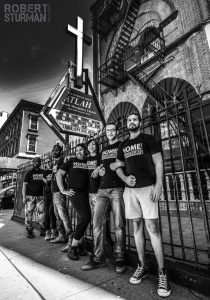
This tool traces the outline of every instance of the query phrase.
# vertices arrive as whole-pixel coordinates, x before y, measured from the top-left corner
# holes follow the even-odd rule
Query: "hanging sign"
[[[61,133],[67,133],[73,135],[79,135],[92,136],[98,133],[102,128],[102,124],[100,116],[98,112],[92,96],[86,94],[74,89],[69,89],[64,86],[59,93],[56,98],[51,108],[48,113],[54,123]]]

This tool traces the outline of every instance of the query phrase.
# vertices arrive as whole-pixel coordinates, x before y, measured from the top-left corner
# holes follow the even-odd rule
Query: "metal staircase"
[[[105,64],[100,67],[100,83],[108,87],[113,88],[117,88],[121,84],[123,84],[126,80],[124,71],[124,67],[122,57],[124,49],[129,42],[135,23],[139,10],[141,0],[131,0],[125,16],[123,24],[120,30],[120,34],[115,46],[113,56],[109,57],[108,58]]]

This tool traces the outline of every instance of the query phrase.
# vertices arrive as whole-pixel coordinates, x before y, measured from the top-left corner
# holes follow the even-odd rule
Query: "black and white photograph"
[[[0,245],[0,300],[154,300],[163,298],[183,300],[209,299],[210,295],[210,0],[0,0]]]

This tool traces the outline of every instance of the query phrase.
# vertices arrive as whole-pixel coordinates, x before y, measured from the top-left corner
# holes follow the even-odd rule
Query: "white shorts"
[[[141,188],[133,188],[125,187],[124,193],[123,195],[125,206],[125,211],[126,219],[134,219],[138,218],[151,219],[157,219],[158,217],[158,201],[154,202],[151,198],[151,195],[154,188],[154,184],[150,186]]]

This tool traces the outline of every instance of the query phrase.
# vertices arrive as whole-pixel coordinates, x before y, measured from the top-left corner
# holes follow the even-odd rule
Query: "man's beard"
[[[140,128],[140,126],[136,126],[134,127],[128,128],[128,131],[131,132],[137,132]]]

